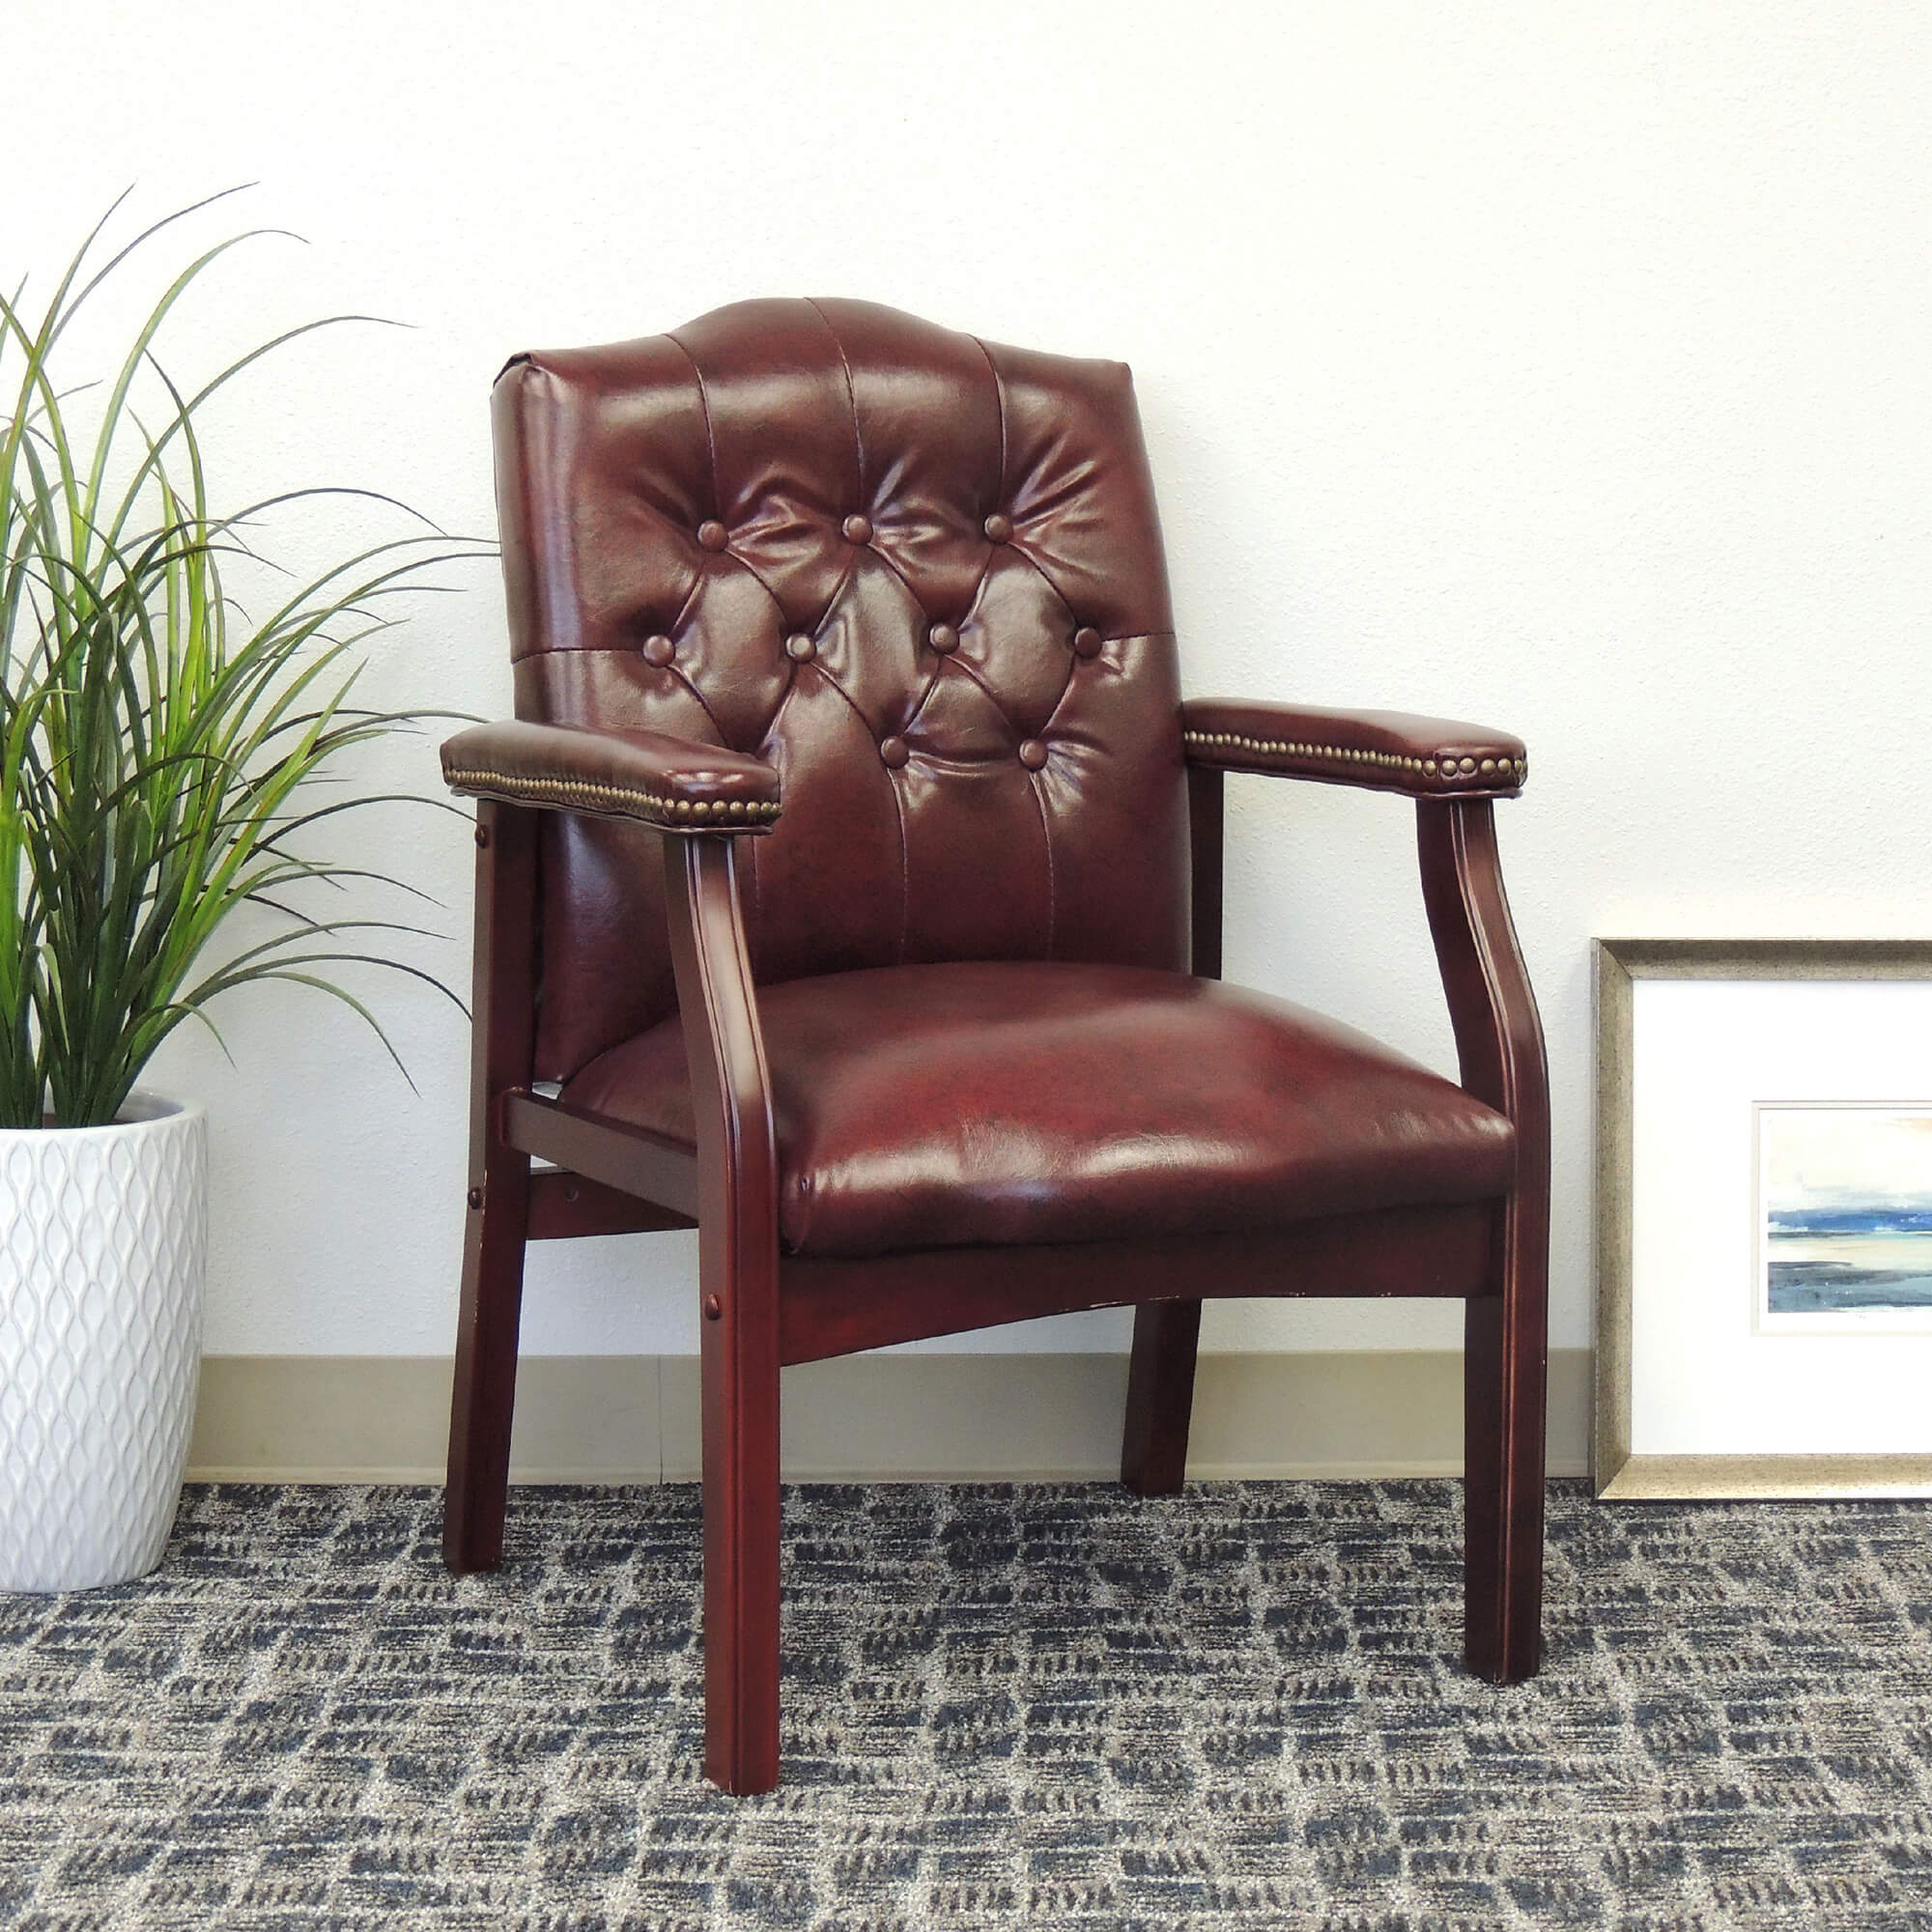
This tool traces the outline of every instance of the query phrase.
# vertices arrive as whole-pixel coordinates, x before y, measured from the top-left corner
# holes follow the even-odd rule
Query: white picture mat
[[[1756,1263],[1754,1102],[1932,1103],[1932,981],[1636,979],[1632,984],[1632,1140],[1631,1449],[1634,1455],[1894,1454],[1932,1451],[1932,1335],[1753,1333]]]

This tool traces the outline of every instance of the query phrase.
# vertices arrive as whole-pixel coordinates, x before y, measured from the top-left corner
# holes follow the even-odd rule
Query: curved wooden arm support
[[[1492,806],[1486,801],[1417,805],[1418,843],[1425,903],[1452,1020],[1463,1087],[1510,1118],[1519,1127],[1519,1175],[1533,1150],[1520,1145],[1526,1135],[1540,1135],[1547,1166],[1548,1114],[1546,1057],[1540,1020],[1520,950],[1503,885]]]
[[[779,1669],[779,1272],[776,1148],[765,1062],[730,837],[704,836],[663,842],[670,946],[693,1090],[697,1147],[704,1500],[704,1626],[707,1694],[707,1773],[724,1791],[742,1794],[770,1790],[777,1781]]]
[[[1504,797],[1518,794],[1527,777],[1526,750],[1519,738],[1481,724],[1397,712],[1325,708],[1266,701],[1208,697],[1182,702],[1183,746],[1190,766],[1295,777],[1425,797]]]
[[[1540,1660],[1549,1173],[1549,1127],[1547,1064],[1541,1025],[1504,892],[1490,802],[1419,803],[1418,842],[1425,902],[1455,1035],[1463,1087],[1509,1117],[1517,1130],[1517,1177],[1494,1220],[1492,1294],[1468,1299],[1465,1316],[1465,1529],[1468,1540],[1465,1654],[1472,1671],[1500,1683],[1532,1676]]]

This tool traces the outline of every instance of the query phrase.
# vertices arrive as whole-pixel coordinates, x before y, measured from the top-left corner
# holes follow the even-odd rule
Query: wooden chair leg
[[[477,809],[476,872],[468,1216],[452,1404],[444,1526],[444,1560],[458,1573],[494,1569],[501,1559],[525,1255],[530,1208],[530,1159],[501,1140],[497,1098],[530,1080],[533,1029],[537,814],[487,800]]]
[[[1541,1026],[1504,893],[1491,803],[1486,800],[1422,800],[1417,806],[1418,844],[1424,896],[1456,1039],[1463,1088],[1511,1119],[1518,1136],[1515,1190],[1500,1206],[1493,1229],[1491,1293],[1467,1302],[1465,1321],[1465,1656],[1473,1673],[1498,1683],[1520,1681],[1539,1668],[1543,1551],[1549,1148],[1547,1064]]]
[[[1122,1454],[1122,1483],[1143,1497],[1179,1494],[1184,1480],[1202,1303],[1198,1299],[1144,1303],[1136,1311]]]
[[[704,1614],[707,1776],[725,1792],[744,1796],[774,1789],[779,1774],[780,1555],[778,1171],[767,1079],[730,838],[699,836],[665,841],[668,921],[692,1081],[699,1160],[699,1248],[704,1511]]]
[[[473,1193],[467,1233],[455,1366],[444,1517],[444,1561],[458,1574],[494,1569],[500,1563],[506,1504],[529,1192],[529,1157],[506,1149],[493,1149],[484,1185]]]
[[[772,1298],[701,1264],[706,1768],[709,1778],[727,1794],[746,1795],[770,1791],[778,1783],[780,1729],[780,1395],[776,1323],[746,1317]]]
[[[1536,1674],[1541,1662],[1541,1614],[1544,1550],[1547,1325],[1543,1289],[1548,1250],[1534,1238],[1535,1213],[1514,1199],[1499,1217],[1498,1268],[1501,1292],[1466,1303],[1464,1417],[1465,1659],[1472,1673],[1495,1683],[1516,1683]]]

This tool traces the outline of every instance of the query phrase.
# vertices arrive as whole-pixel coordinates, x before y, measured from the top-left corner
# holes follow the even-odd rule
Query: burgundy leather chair
[[[1518,1681],[1539,1664],[1548,1199],[1547,1085],[1540,1029],[1499,877],[1491,805],[1524,782],[1522,744],[1481,726],[1394,714],[1181,696],[1160,533],[1127,368],[1002,347],[854,300],[737,303],[670,333],[611,347],[514,357],[494,391],[497,483],[519,718],[463,731],[442,749],[447,782],[479,802],[472,1136],[444,1539],[456,1571],[500,1561],[525,1242],[535,1237],[699,1227],[708,1774],[729,1792],[762,1792],[779,1776],[779,1370],[782,1365],[1080,1307],[1136,1305],[1122,1478],[1143,1495],[1176,1492],[1183,1475],[1202,1297],[1296,1293],[1459,1296],[1466,1301],[1466,1661],[1484,1678]],[[1392,791],[1415,802],[1426,905],[1461,1059],[1460,1087],[1304,1009],[1219,984],[1223,776],[1232,771]]]

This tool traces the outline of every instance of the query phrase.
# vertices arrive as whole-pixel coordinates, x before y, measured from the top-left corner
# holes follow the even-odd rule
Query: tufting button
[[[647,637],[641,647],[641,654],[646,662],[655,667],[665,667],[671,663],[675,655],[675,646],[668,637],[660,634]]]
[[[811,637],[802,632],[786,637],[784,647],[788,656],[799,663],[809,662],[815,658],[816,646]]]
[[[707,520],[699,525],[696,534],[698,544],[707,551],[715,553],[724,551],[727,542],[727,533],[723,524],[715,520]]]
[[[951,624],[939,623],[932,626],[928,634],[928,640],[932,649],[942,655],[951,653],[957,648],[960,640],[958,631]]]
[[[1047,749],[1043,743],[1030,739],[1021,742],[1018,748],[1018,757],[1021,764],[1030,771],[1037,771],[1047,763]]]
[[[1082,626],[1073,634],[1072,648],[1079,657],[1090,660],[1098,656],[1103,648],[1103,641],[1098,631],[1090,626]]]
[[[894,769],[902,768],[908,762],[909,751],[904,739],[895,735],[882,740],[879,747],[879,753],[882,762],[888,767]]]
[[[1013,526],[1009,518],[1001,513],[993,513],[985,519],[982,526],[985,536],[994,543],[1003,544],[1010,541],[1013,534]]]
[[[844,537],[854,545],[865,545],[870,542],[873,532],[869,520],[863,515],[853,514],[845,518],[841,526]]]

